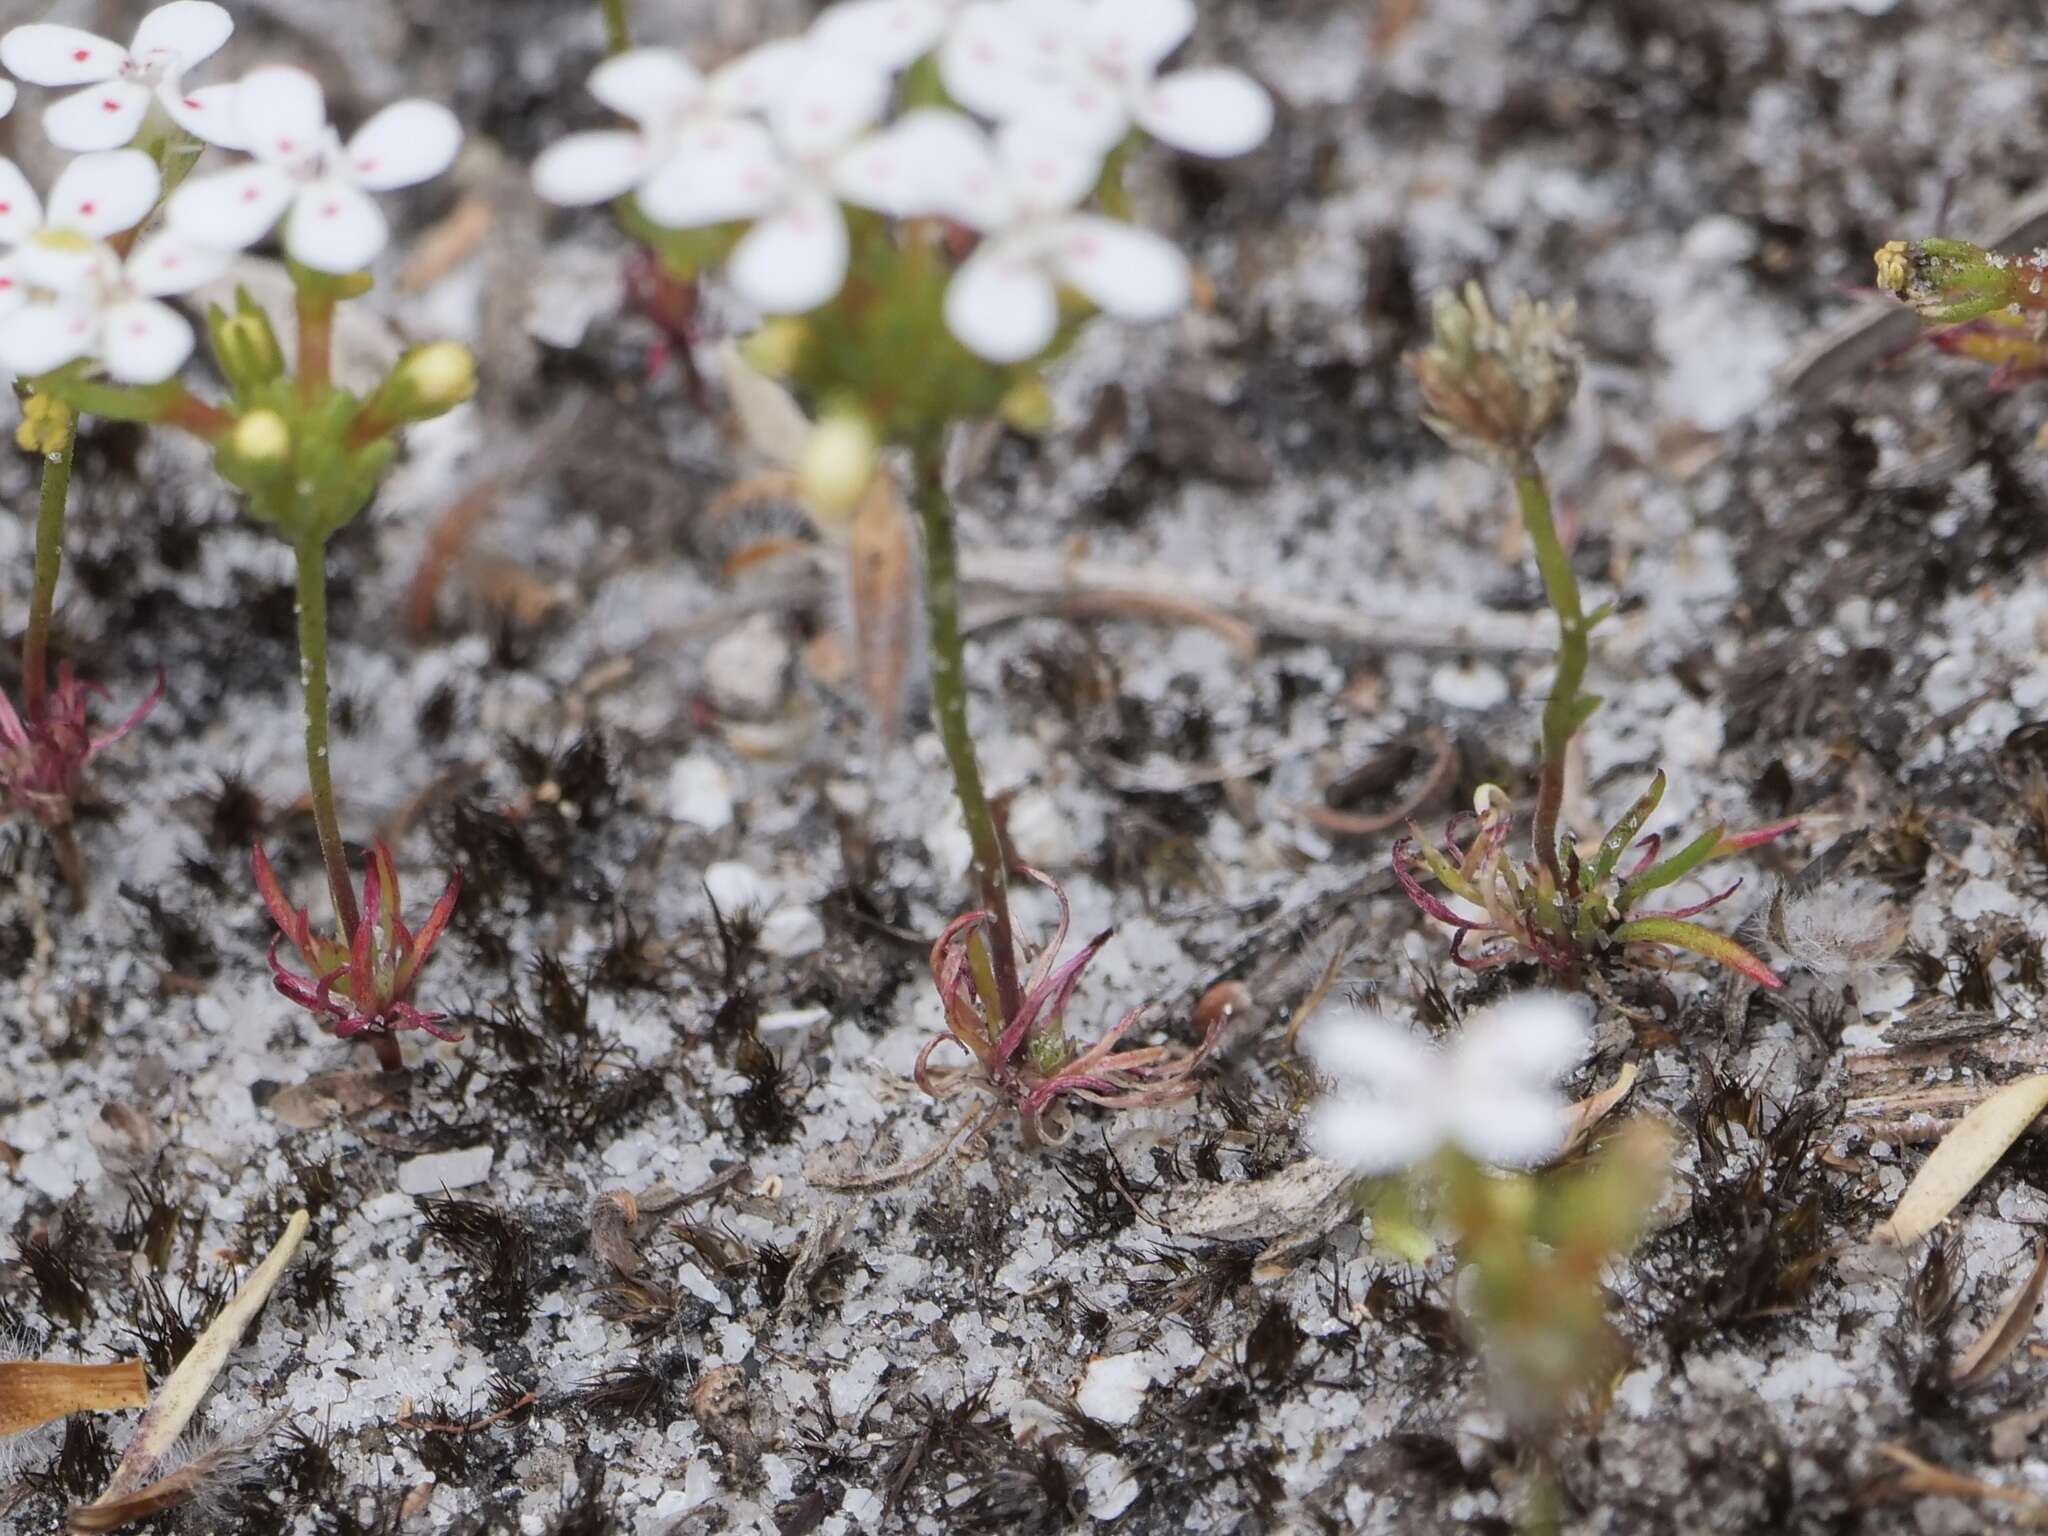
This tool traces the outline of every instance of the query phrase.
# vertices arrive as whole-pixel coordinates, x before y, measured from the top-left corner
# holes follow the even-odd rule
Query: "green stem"
[[[316,536],[296,541],[298,629],[306,723],[305,738],[310,792],[321,850],[337,924],[344,943],[352,939],[359,921],[345,847],[340,835],[332,783],[329,743],[328,645],[324,539]]]
[[[41,723],[47,712],[47,660],[49,635],[62,560],[63,535],[76,439],[76,419],[74,415],[63,433],[60,448],[44,455],[40,502],[35,535],[34,580],[30,614],[23,647],[23,692],[28,723]]]
[[[630,32],[627,10],[627,0],[601,0],[605,28],[608,53],[615,55],[627,51],[631,46]]]
[[[1563,890],[1566,883],[1559,859],[1558,827],[1562,809],[1567,752],[1572,737],[1591,709],[1581,692],[1589,657],[1588,630],[1576,578],[1555,527],[1549,494],[1541,472],[1532,458],[1519,467],[1514,485],[1551,608],[1559,621],[1558,656],[1554,683],[1542,716],[1542,764],[1533,834],[1537,857]]]
[[[963,640],[959,611],[958,552],[951,505],[943,484],[943,449],[933,441],[916,454],[919,504],[922,519],[933,709],[972,846],[973,868],[981,904],[993,916],[992,956],[1004,1019],[1014,1018],[1021,1000],[1016,970],[1016,953],[1007,895],[1006,866],[1001,840],[985,793],[969,723]]]
[[[296,310],[298,326],[298,377],[302,398],[310,404],[319,400],[330,389],[333,318],[337,300],[324,284],[300,282],[296,290]]]

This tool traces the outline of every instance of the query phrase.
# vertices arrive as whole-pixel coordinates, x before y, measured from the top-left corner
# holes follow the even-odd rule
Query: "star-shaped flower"
[[[1305,1043],[1320,1069],[1335,1081],[1335,1090],[1316,1107],[1309,1121],[1310,1140],[1321,1155],[1366,1174],[1386,1174],[1417,1165],[1448,1144],[1487,1166],[1535,1167],[1555,1155],[1566,1140],[1568,1103],[1556,1085],[1586,1056],[1590,1043],[1582,1009],[1558,994],[1528,993],[1495,1004],[1469,1018],[1457,1040],[1441,1047],[1376,1014],[1347,1009],[1314,1029]]]
[[[451,917],[462,885],[459,872],[452,878],[416,935],[398,917],[400,890],[393,860],[386,845],[378,839],[365,858],[362,912],[350,940],[315,933],[307,911],[291,906],[260,844],[254,848],[252,862],[258,888],[280,932],[271,942],[268,958],[277,992],[323,1018],[339,1039],[420,1029],[448,1041],[462,1038],[442,1025],[448,1015],[422,1011],[409,1000],[412,987]],[[298,951],[312,975],[297,975],[278,959],[279,946],[288,939]]]
[[[1007,364],[1035,357],[1053,340],[1060,322],[1059,284],[1074,288],[1106,313],[1134,323],[1158,322],[1185,308],[1191,294],[1190,271],[1182,252],[1156,234],[1102,216],[1075,212],[1100,176],[1101,158],[1094,151],[1044,134],[1024,119],[1005,125],[994,143],[958,114],[930,111],[911,114],[897,131],[908,136],[938,210],[987,237],[954,277],[945,296],[947,326],[966,347],[990,361]]]
[[[733,119],[764,111],[803,60],[803,44],[786,39],[751,50],[705,79],[682,55],[665,48],[640,48],[609,58],[591,74],[587,88],[602,104],[634,123],[632,130],[606,129],[571,135],[546,149],[533,166],[534,185],[542,197],[561,206],[587,206],[609,201],[644,185],[678,150],[716,138]]]
[[[211,143],[230,144],[228,121],[232,86],[216,86],[188,92],[183,85],[184,73],[219,51],[234,30],[229,12],[211,0],[172,0],[145,15],[129,47],[72,27],[42,22],[13,28],[0,39],[0,62],[22,79],[48,87],[86,86],[55,103],[44,114],[45,133],[59,147],[76,153],[111,149],[132,142],[154,102],[182,128]]]
[[[166,233],[143,241],[125,261],[105,244],[37,236],[0,264],[0,363],[22,377],[36,377],[90,356],[119,384],[144,386],[163,382],[185,364],[196,343],[190,322],[160,299],[192,291],[225,273],[232,255],[191,245]]]
[[[1197,17],[1193,0],[977,0],[961,13],[939,53],[945,88],[960,104],[999,123],[1030,118],[1043,134],[1064,136],[1104,154],[1122,140],[1133,124],[1160,141],[1188,153],[1221,158],[1245,153],[1263,141],[1272,128],[1273,106],[1268,92],[1240,71],[1224,67],[1196,67],[1160,76],[1160,66],[1192,33]]]
[[[902,218],[924,210],[925,181],[896,134],[869,135],[887,104],[889,81],[885,71],[860,59],[808,49],[770,103],[767,127],[737,119],[693,136],[638,190],[639,207],[654,223],[673,230],[752,220],[728,261],[727,273],[740,295],[770,314],[798,314],[817,308],[837,294],[848,268],[849,235],[839,200]]]
[[[370,192],[390,191],[429,180],[452,166],[463,138],[459,123],[444,106],[420,99],[395,103],[377,113],[344,144],[328,121],[322,89],[310,73],[278,65],[251,73],[235,87],[234,128],[237,144],[252,157],[252,164],[189,182],[170,199],[166,212],[171,229],[196,245],[241,250],[260,242],[283,218],[285,251],[303,266],[331,274],[353,273],[369,266],[388,244],[389,225]]]

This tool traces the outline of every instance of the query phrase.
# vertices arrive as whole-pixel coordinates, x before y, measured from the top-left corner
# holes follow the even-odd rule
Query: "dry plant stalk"
[[[146,1406],[149,1395],[143,1361],[136,1359],[112,1363],[86,1364],[32,1360],[0,1360],[0,1438],[16,1435],[75,1413],[102,1412]]]
[[[290,1218],[283,1236],[191,1348],[154,1397],[102,1495],[91,1504],[70,1512],[70,1529],[75,1532],[108,1531],[182,1503],[196,1493],[203,1478],[194,1470],[209,1460],[206,1456],[162,1476],[165,1462],[240,1338],[256,1317],[299,1248],[309,1225],[309,1213],[300,1210]]]

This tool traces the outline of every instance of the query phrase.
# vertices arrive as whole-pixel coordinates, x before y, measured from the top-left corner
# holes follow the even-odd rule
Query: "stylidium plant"
[[[1030,1099],[1065,1072],[1141,1070],[1073,1051],[1042,1025],[1053,997],[1021,976],[1001,838],[983,784],[969,718],[953,512],[946,480],[946,444],[954,424],[1003,415],[1043,418],[1044,375],[1097,311],[1136,323],[1164,321],[1187,306],[1193,286],[1184,254],[1123,218],[1122,173],[1139,128],[1195,153],[1238,154],[1268,133],[1273,108],[1263,89],[1234,70],[1157,74],[1193,30],[1190,0],[858,0],[827,8],[806,36],[769,43],[706,77],[668,49],[618,51],[592,75],[591,91],[631,125],[575,135],[547,150],[534,167],[536,189],[563,206],[611,203],[623,228],[657,257],[671,282],[691,285],[720,270],[737,295],[770,319],[744,347],[751,365],[788,385],[815,416],[833,451],[803,457],[832,475],[805,487],[830,506],[862,506],[865,486],[885,476],[884,449],[908,454],[921,533],[933,708],[972,847],[979,910],[952,926],[934,961],[954,1037],[997,1079],[1015,1072],[1025,1040],[1034,1040],[1027,1121],[1067,1089]],[[614,45],[625,41],[622,7],[607,8]],[[1129,1085],[1088,1090],[1116,1101]]]
[[[47,824],[53,797],[73,795],[85,761],[128,728],[93,739],[83,718],[90,687],[66,677],[54,702],[45,687],[47,639],[78,416],[83,413],[185,431],[209,445],[218,471],[292,548],[297,569],[298,629],[311,800],[333,910],[334,938],[316,936],[306,914],[289,903],[260,849],[255,867],[265,903],[312,973],[298,977],[272,960],[279,990],[346,1036],[364,1035],[388,1069],[402,1065],[395,1032],[434,1028],[440,1016],[419,1011],[407,995],[455,903],[456,879],[416,936],[399,920],[396,872],[381,843],[370,855],[363,909],[358,908],[340,828],[329,757],[326,547],[372,500],[406,426],[449,412],[475,392],[475,366],[465,347],[443,342],[411,350],[363,396],[335,383],[331,343],[337,305],[370,290],[369,266],[388,244],[389,229],[370,193],[424,182],[452,164],[462,136],[451,114],[431,102],[406,102],[384,109],[345,143],[329,125],[319,84],[300,69],[273,67],[206,94],[183,91],[183,72],[218,49],[232,27],[219,5],[178,0],[146,18],[131,49],[61,27],[31,26],[0,36],[0,57],[25,76],[61,86],[92,83],[50,114],[73,137],[87,97],[128,124],[134,145],[82,155],[58,178],[46,207],[9,162],[0,171],[0,360],[22,377],[25,446],[46,456],[35,587],[24,659],[24,708],[1,722],[9,799],[34,803]],[[297,349],[291,366],[267,313],[242,292],[233,311],[210,309],[207,334],[229,396],[216,404],[198,398],[177,377],[196,345],[191,325],[163,300],[219,279],[238,255],[280,226],[296,297]],[[249,154],[245,166],[178,185],[201,149],[200,134]],[[160,209],[165,228],[138,240]]]
[[[1379,1245],[1412,1264],[1434,1265],[1441,1235],[1456,1276],[1447,1288],[1489,1374],[1496,1405],[1535,1448],[1539,1462],[1524,1495],[1524,1529],[1548,1529],[1556,1490],[1543,1456],[1547,1437],[1623,1357],[1607,1319],[1603,1278],[1608,1266],[1633,1248],[1664,1185],[1669,1159],[1668,1134],[1644,1118],[1623,1125],[1577,1165],[1527,1172],[1561,1157],[1584,1131],[1559,1085],[1589,1053],[1584,1003],[1555,994],[1527,992],[1472,1014],[1449,1044],[1427,1043],[1380,1016],[1351,1010],[1323,1020],[1304,1035],[1312,1059],[1334,1086],[1311,1112],[1308,1138],[1317,1152],[1371,1180],[1361,1187]]]
[[[1568,336],[1571,314],[1518,298],[1505,319],[1496,316],[1479,286],[1436,300],[1433,344],[1407,359],[1425,397],[1424,421],[1453,448],[1509,477],[1559,631],[1556,670],[1542,718],[1539,787],[1533,819],[1533,861],[1517,861],[1507,850],[1513,820],[1508,795],[1496,785],[1481,786],[1470,814],[1453,819],[1438,845],[1415,828],[1393,848],[1394,869],[1411,901],[1454,930],[1451,958],[1467,968],[1487,968],[1531,958],[1574,983],[1610,949],[1632,945],[1677,947],[1713,959],[1768,987],[1782,984],[1769,967],[1735,941],[1690,919],[1732,897],[1740,881],[1700,901],[1675,908],[1646,908],[1644,900],[1715,861],[1767,843],[1797,826],[1790,820],[1736,834],[1712,827],[1660,862],[1662,837],[1641,832],[1667,787],[1662,772],[1589,853],[1560,831],[1570,741],[1601,703],[1585,686],[1592,632],[1612,612],[1612,604],[1588,613],[1558,528],[1536,448],[1567,411],[1579,383],[1578,353]],[[1479,935],[1482,947],[1466,950],[1470,935]],[[1426,879],[1434,879],[1446,896],[1429,891]]]

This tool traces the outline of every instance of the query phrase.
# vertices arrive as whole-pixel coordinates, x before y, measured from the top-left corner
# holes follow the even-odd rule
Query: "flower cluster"
[[[1245,75],[1225,67],[1159,71],[1194,29],[1193,0],[850,0],[826,9],[807,36],[768,43],[705,78],[673,51],[646,47],[611,58],[590,79],[592,93],[633,127],[577,134],[551,147],[534,166],[541,195],[570,207],[627,198],[626,219],[677,265],[692,268],[722,257],[734,289],[767,314],[807,314],[835,300],[857,268],[867,214],[898,222],[934,221],[950,232],[948,251],[966,253],[943,301],[946,324],[957,340],[986,361],[1009,365],[1042,355],[1060,334],[1063,287],[1120,319],[1156,322],[1184,307],[1192,290],[1185,257],[1160,237],[1084,207],[1112,177],[1133,127],[1195,155],[1234,156],[1257,146],[1272,126],[1271,99]]]
[[[284,247],[296,263],[317,272],[347,275],[370,265],[388,241],[388,226],[368,193],[411,185],[445,171],[460,145],[460,129],[445,108],[418,100],[387,107],[344,145],[329,125],[319,85],[304,71],[286,67],[260,69],[238,83],[188,89],[184,76],[223,47],[234,27],[228,12],[210,0],[173,0],[146,15],[129,47],[75,28],[45,23],[18,26],[0,37],[0,63],[31,84],[74,89],[47,108],[42,121],[52,143],[80,155],[59,174],[46,206],[17,166],[0,160],[0,366],[29,379],[87,361],[119,386],[152,386],[172,378],[194,351],[193,327],[162,300],[194,292],[223,276],[235,257],[284,221]],[[205,145],[247,151],[252,163],[171,189]],[[142,227],[161,206],[165,229],[137,242]]]

